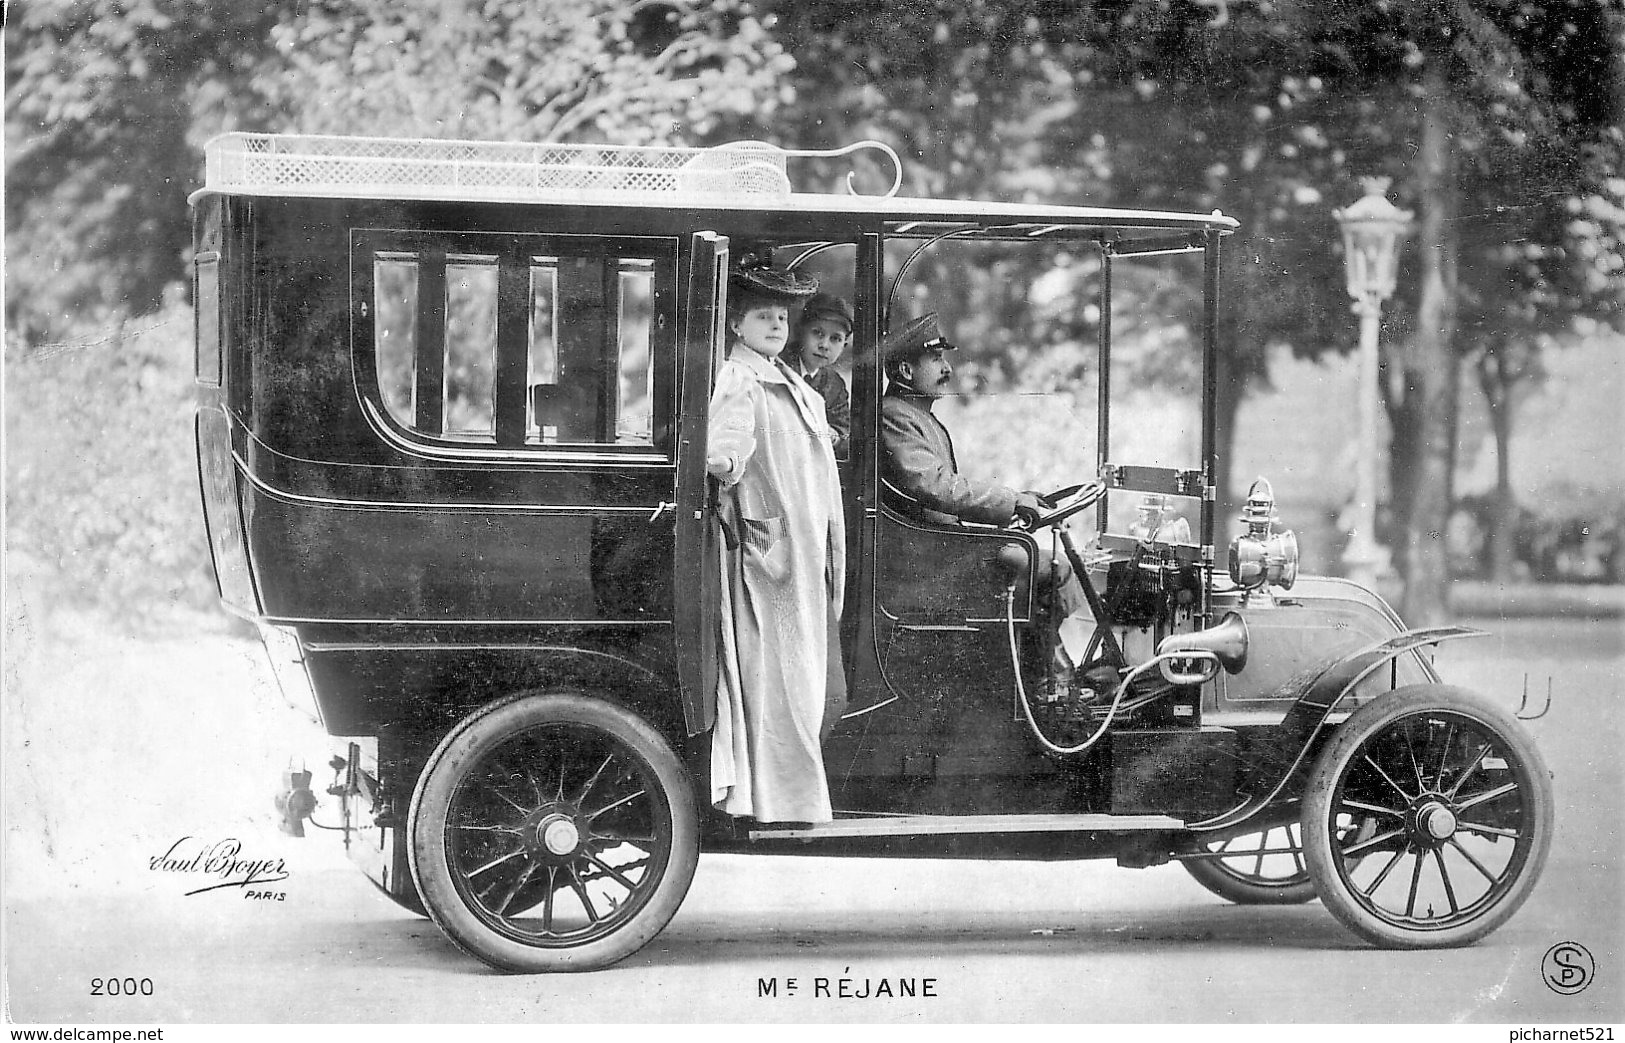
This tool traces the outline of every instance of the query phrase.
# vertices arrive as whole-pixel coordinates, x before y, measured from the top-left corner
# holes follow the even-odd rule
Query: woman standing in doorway
[[[833,817],[820,743],[846,703],[837,639],[844,584],[845,537],[833,441],[822,398],[779,358],[789,339],[789,305],[816,292],[816,280],[748,263],[730,277],[727,317],[729,356],[719,373],[711,404],[707,467],[721,487],[723,594],[716,726],[712,738],[712,803],[724,813],[765,822],[821,823]]]

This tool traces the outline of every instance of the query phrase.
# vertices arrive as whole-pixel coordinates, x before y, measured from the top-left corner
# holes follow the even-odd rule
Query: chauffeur
[[[944,353],[957,348],[942,335],[935,312],[916,318],[882,344],[883,362],[889,383],[881,408],[882,474],[893,507],[921,522],[953,525],[962,520],[1004,526],[1021,516],[1030,523],[1039,516],[1041,506],[1036,494],[959,474],[950,434],[930,409],[948,390],[953,370]],[[1037,578],[1039,596],[1052,602],[1058,638],[1052,670],[1057,686],[1069,687],[1075,664],[1086,655],[1094,625],[1082,589],[1064,559],[1056,559],[1053,572],[1042,571]]]
[[[953,370],[944,353],[957,348],[942,335],[934,312],[912,320],[883,344],[883,361],[889,384],[881,407],[882,475],[899,507],[919,520],[940,524],[954,524],[961,520],[1008,526],[1019,513],[1030,519],[1038,517],[1040,506],[1036,495],[997,483],[974,479],[959,473],[948,429],[931,413],[935,400],[947,393]]]

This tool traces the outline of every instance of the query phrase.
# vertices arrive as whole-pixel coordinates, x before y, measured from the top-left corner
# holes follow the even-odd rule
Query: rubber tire
[[[571,692],[516,695],[470,714],[447,734],[426,762],[413,795],[408,822],[410,867],[429,916],[458,948],[500,970],[517,973],[597,970],[614,964],[641,949],[667,925],[687,893],[698,862],[699,826],[689,774],[663,737],[644,720],[616,703]],[[445,824],[450,801],[467,768],[510,737],[534,727],[553,723],[581,725],[599,730],[644,761],[651,770],[671,817],[672,842],[667,867],[645,907],[612,934],[569,948],[545,948],[526,945],[496,933],[466,905],[451,875],[445,843]]]
[[[1341,724],[1314,764],[1303,800],[1305,858],[1324,905],[1351,931],[1379,947],[1399,949],[1451,948],[1470,945],[1495,930],[1518,910],[1538,880],[1550,848],[1555,816],[1550,773],[1532,738],[1514,716],[1471,690],[1440,684],[1425,684],[1396,689],[1358,708]],[[1335,838],[1330,827],[1332,803],[1352,758],[1366,740],[1400,718],[1431,710],[1451,711],[1473,719],[1504,741],[1522,764],[1520,784],[1526,792],[1534,841],[1518,877],[1492,908],[1472,920],[1453,927],[1419,931],[1386,922],[1366,910],[1352,896],[1336,867]]]
[[[1255,883],[1223,869],[1217,860],[1193,859],[1181,861],[1181,865],[1200,885],[1215,895],[1238,905],[1293,905],[1309,903],[1317,897],[1318,891],[1312,878],[1306,874],[1302,879],[1293,878],[1289,883],[1267,885]]]

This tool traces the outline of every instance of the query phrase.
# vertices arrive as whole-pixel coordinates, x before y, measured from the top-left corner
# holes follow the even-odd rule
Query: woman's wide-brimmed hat
[[[815,277],[795,272],[772,268],[767,262],[758,262],[748,258],[730,273],[729,294],[787,304],[808,298],[817,292],[819,284]]]

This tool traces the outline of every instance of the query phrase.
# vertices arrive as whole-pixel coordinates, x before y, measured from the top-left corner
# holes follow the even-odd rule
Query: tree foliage
[[[161,307],[166,288],[181,278],[190,238],[186,196],[199,183],[202,138],[260,113],[256,97],[246,88],[270,26],[292,8],[291,0],[260,4],[224,4],[208,0],[39,0],[13,7],[6,50],[7,330],[11,339],[35,343],[114,325],[119,318],[154,313]]]
[[[763,24],[740,0],[700,3],[677,0],[484,0],[455,4],[434,0],[327,0],[279,23],[271,33],[280,60],[264,68],[260,87],[285,115],[280,129],[305,132],[545,141],[594,140],[638,144],[704,140],[730,118],[770,114],[780,98],[778,79],[794,65]]]
[[[768,116],[781,99],[780,79],[794,63],[742,0],[700,3],[683,0],[470,0],[334,0],[232,4],[209,0],[35,0],[16,14],[7,51],[7,254],[11,262],[6,322],[11,337],[29,344],[58,339],[159,310],[167,288],[184,279],[190,236],[185,196],[200,183],[203,141],[230,129],[438,137],[487,136],[515,140],[698,141]]]
[[[1625,316],[1616,278],[1625,262],[1625,226],[1607,221],[1575,221],[1571,211],[1619,211],[1607,173],[1618,169],[1620,14],[1599,0],[1572,0],[1544,5],[1517,0],[1457,0],[1420,4],[1378,3],[1355,11],[1329,1],[1294,6],[1295,30],[1316,47],[1320,76],[1343,96],[1382,103],[1382,117],[1340,122],[1340,136],[1394,173],[1417,211],[1415,266],[1396,305],[1410,335],[1388,339],[1389,379],[1384,389],[1392,428],[1391,505],[1407,615],[1423,623],[1443,616],[1448,575],[1442,536],[1451,513],[1462,361],[1485,330],[1517,330],[1519,310],[1548,329],[1590,316],[1617,323]]]

